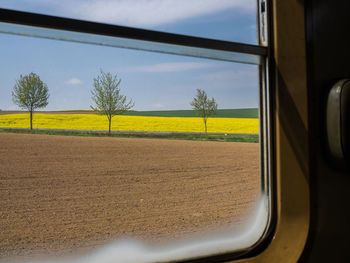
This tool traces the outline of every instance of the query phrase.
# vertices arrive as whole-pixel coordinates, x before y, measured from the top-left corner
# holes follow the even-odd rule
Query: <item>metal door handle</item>
[[[327,114],[326,119],[328,144],[330,152],[333,158],[339,161],[350,160],[350,119],[350,79],[343,79],[334,84],[328,96],[327,105]]]

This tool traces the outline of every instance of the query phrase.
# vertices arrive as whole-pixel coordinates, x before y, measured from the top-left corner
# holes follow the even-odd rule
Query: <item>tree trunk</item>
[[[207,121],[208,120],[204,119],[205,131],[206,136],[207,134]]]
[[[30,114],[30,130],[32,130],[32,118],[33,112],[31,109]]]
[[[111,134],[111,117],[109,117],[109,137]]]

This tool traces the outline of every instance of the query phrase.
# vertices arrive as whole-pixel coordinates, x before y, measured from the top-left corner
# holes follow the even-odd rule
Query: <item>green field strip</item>
[[[143,116],[166,117],[198,117],[197,113],[193,110],[169,110],[165,111],[130,111],[124,114],[124,115],[131,116]],[[243,109],[219,109],[214,117],[225,118],[258,118],[258,109],[256,108],[245,108]]]

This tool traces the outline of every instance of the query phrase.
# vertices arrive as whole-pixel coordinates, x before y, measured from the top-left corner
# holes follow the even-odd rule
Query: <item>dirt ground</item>
[[[224,231],[240,227],[253,207],[259,193],[260,186],[259,163],[259,143],[233,143],[151,139],[106,138],[15,134],[0,133],[0,260],[12,257],[28,257],[42,255],[60,255],[78,252],[85,252],[122,237],[132,237],[142,241],[157,244],[200,235],[220,230]]]

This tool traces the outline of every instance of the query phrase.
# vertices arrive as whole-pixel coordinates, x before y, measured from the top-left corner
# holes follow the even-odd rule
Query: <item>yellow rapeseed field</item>
[[[166,132],[204,132],[204,126],[202,118],[196,117],[155,117],[133,116],[115,116],[112,120],[112,130],[125,131],[143,131]],[[66,129],[89,130],[108,130],[108,121],[106,116],[94,114],[56,114],[34,113],[33,118],[33,129]],[[242,118],[209,118],[207,123],[208,129],[208,133],[259,133],[259,123],[258,119]],[[0,115],[0,127],[7,128],[29,128],[29,114],[22,113],[20,114],[12,114]]]

